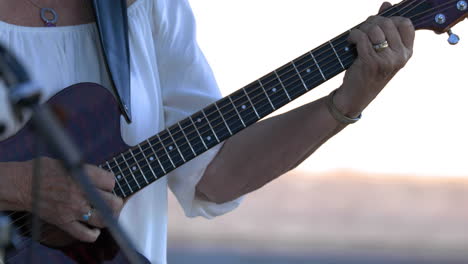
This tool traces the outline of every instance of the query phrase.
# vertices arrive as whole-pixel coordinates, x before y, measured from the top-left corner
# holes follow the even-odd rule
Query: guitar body
[[[120,113],[116,102],[112,94],[102,86],[90,83],[82,83],[68,87],[50,99],[48,103],[57,114],[67,132],[73,140],[81,149],[87,163],[97,165],[128,148],[121,138],[120,131]],[[28,262],[30,246],[35,244],[35,254],[43,263],[102,263],[107,259],[106,263],[127,263],[122,255],[118,253],[118,249],[112,238],[105,231],[95,244],[75,243],[64,248],[58,249],[49,248],[32,241],[26,229],[30,229],[28,222],[30,217],[24,217],[25,213],[16,213],[11,216],[19,233],[26,235],[20,238],[16,245],[17,249],[8,251],[7,263],[24,263]],[[0,142],[0,162],[27,161],[39,156],[44,156],[52,158],[58,158],[45,146],[40,147],[40,153],[36,153],[36,146],[37,140],[29,122],[14,136]],[[47,232],[52,228],[43,227],[42,238],[54,240],[54,236],[62,236],[65,234]]]

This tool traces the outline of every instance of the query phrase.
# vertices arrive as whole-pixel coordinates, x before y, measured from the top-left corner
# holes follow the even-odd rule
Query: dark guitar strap
[[[129,123],[131,122],[130,77],[130,59],[128,35],[128,26],[127,7],[126,0],[93,0],[93,4],[103,51],[109,73],[110,73],[114,91],[122,114]]]

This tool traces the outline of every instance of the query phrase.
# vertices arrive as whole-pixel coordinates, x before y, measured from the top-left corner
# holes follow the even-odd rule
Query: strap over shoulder
[[[128,33],[128,28],[127,5],[125,0],[93,0],[94,9],[101,42],[108,69],[110,73],[121,112],[129,124],[131,121],[130,78],[130,59]]]

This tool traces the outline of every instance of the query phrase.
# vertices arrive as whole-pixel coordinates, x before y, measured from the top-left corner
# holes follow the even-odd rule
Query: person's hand
[[[95,242],[100,233],[100,228],[105,227],[100,214],[91,207],[80,188],[61,166],[58,160],[47,158],[40,158],[41,168],[40,197],[38,212],[41,219],[59,228],[67,233],[75,239],[85,242]],[[85,168],[87,174],[92,182],[98,190],[102,197],[110,207],[115,215],[118,215],[123,206],[123,200],[112,193],[115,183],[115,179],[112,173],[106,171],[91,165],[86,165]],[[31,211],[31,194],[32,174],[34,159],[23,163],[18,171],[21,175],[17,175],[16,185],[20,193],[19,197],[20,203],[25,211]],[[92,213],[88,221],[83,220],[83,216],[91,211]]]
[[[357,46],[358,57],[354,63],[346,73],[344,79],[343,85],[339,88],[335,95],[334,101],[337,107],[345,114],[351,117],[357,116],[379,93],[400,69],[404,67],[412,55],[415,35],[415,30],[413,24],[409,19],[401,17],[394,17],[388,18],[377,16],[371,17],[357,29],[351,31],[348,41]],[[388,42],[388,47],[378,51],[373,47],[386,41]],[[382,11],[390,7],[390,3],[384,3],[381,8]]]

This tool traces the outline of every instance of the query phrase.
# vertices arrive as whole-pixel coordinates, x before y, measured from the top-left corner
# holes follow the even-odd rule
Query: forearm
[[[257,189],[286,172],[294,168],[309,156],[331,137],[342,130],[345,126],[337,122],[329,113],[323,98],[291,111],[265,120],[255,124],[226,141],[225,145],[209,166],[197,187],[197,192],[208,200],[220,203],[232,200],[242,195]]]
[[[24,169],[20,163],[16,162],[2,162],[0,165],[0,211],[13,210],[17,211],[24,210],[23,206],[21,205],[20,198],[21,196],[20,191],[16,188],[18,180],[20,180],[20,175]]]

